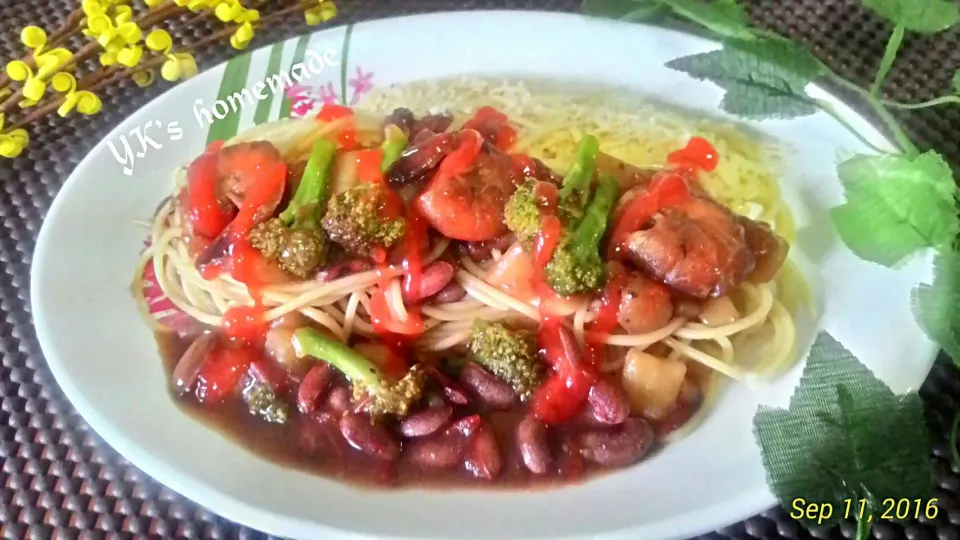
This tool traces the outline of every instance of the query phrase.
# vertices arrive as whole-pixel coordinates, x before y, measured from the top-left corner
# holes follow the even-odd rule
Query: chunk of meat
[[[735,217],[744,230],[744,237],[748,247],[753,252],[755,259],[754,269],[747,275],[747,281],[757,284],[766,283],[773,279],[786,260],[789,250],[789,245],[785,239],[775,233],[767,223],[756,221],[739,215]]]
[[[404,151],[396,162],[392,165],[387,173],[388,182],[394,187],[400,187],[411,184],[423,179],[437,167],[443,159],[457,147],[458,138],[456,133],[442,133],[428,138],[415,144]]]
[[[672,171],[683,176],[690,196],[683,202],[662,210],[654,215],[635,232],[629,235],[626,242],[628,258],[646,273],[693,300],[722,296],[744,281],[762,283],[772,279],[785,261],[789,245],[766,224],[733,213],[710,197],[698,182],[681,171]],[[635,198],[646,193],[650,182],[656,175],[629,165],[609,156],[598,158],[598,168],[620,172],[622,182],[636,182],[620,199],[612,214],[612,222],[616,223],[623,217]]]
[[[282,157],[279,151],[272,143],[265,141],[254,141],[225,147],[219,152],[218,173],[220,178],[219,189],[236,207],[242,207],[248,190],[253,183],[257,181],[264,168],[275,163],[282,163]],[[280,201],[279,196],[272,205],[265,205],[273,208],[265,208],[261,211],[266,214],[263,220],[270,216]]]
[[[428,132],[434,134],[444,133],[449,128],[453,121],[453,116],[446,114],[431,114],[423,117],[414,123],[410,131],[409,136],[411,140],[415,139],[423,132]]]
[[[733,219],[732,215],[716,203],[694,197],[687,202],[667,209],[653,216],[651,226],[630,235],[627,241],[628,253],[632,262],[652,276],[679,291],[697,298],[717,297],[725,295],[734,287],[743,282],[754,267],[755,259],[744,238],[743,227]]]
[[[417,199],[418,208],[433,228],[453,239],[476,242],[491,240],[507,232],[504,220],[504,210],[506,203],[522,181],[522,177],[514,167],[509,156],[484,145],[476,159],[464,173],[448,177],[435,176]]]
[[[391,114],[387,115],[383,122],[384,126],[392,124],[401,129],[404,133],[409,135],[409,133],[416,121],[413,112],[406,108],[396,108]]]
[[[637,334],[652,332],[665,326],[672,319],[674,310],[673,303],[669,289],[664,285],[653,280],[638,272],[631,272],[621,294],[621,300],[618,311],[618,322],[628,333]]]

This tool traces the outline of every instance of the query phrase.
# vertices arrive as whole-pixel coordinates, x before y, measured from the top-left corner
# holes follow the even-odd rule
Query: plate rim
[[[367,534],[272,511],[265,510],[237,499],[231,494],[182,474],[112,426],[106,417],[100,415],[84,396],[85,392],[76,386],[63,368],[65,362],[58,360],[51,362],[46,352],[55,338],[47,332],[46,311],[39,309],[42,285],[37,275],[44,266],[52,227],[48,218],[56,215],[69,197],[62,196],[67,189],[81,181],[76,172],[87,167],[111,140],[119,136],[126,119],[123,119],[94,145],[61,185],[43,218],[41,227],[37,235],[30,267],[29,303],[38,344],[51,374],[73,408],[104,442],[132,465],[194,504],[211,510],[214,514],[256,530],[280,536],[320,529],[339,537],[370,538]],[[351,26],[378,24],[399,24],[408,19],[440,19],[465,16],[535,18],[565,20],[588,19],[608,24],[634,27],[635,31],[671,34],[713,46],[721,46],[721,41],[691,32],[663,26],[614,20],[565,11],[500,9],[465,9],[399,15],[344,23],[291,36],[239,53],[253,55],[278,43],[287,43],[300,37],[335,34]],[[767,485],[745,493],[733,500],[721,501],[702,510],[695,526],[686,525],[678,538],[711,532],[751,517],[779,504]],[[867,138],[879,146],[894,149],[893,141],[878,128],[874,119],[859,113],[847,102],[818,83],[807,87],[840,108],[839,112],[865,122],[872,129]],[[925,379],[928,375],[941,349],[928,341],[917,353],[918,362],[928,357]],[[630,537],[630,533],[645,526],[633,526],[596,533],[593,537]],[[189,84],[190,80],[174,85],[136,109],[131,116],[165,98],[167,94]],[[230,58],[200,72],[197,78],[224,69]],[[559,534],[557,538],[574,538],[579,536]],[[431,538],[426,536],[405,537],[393,536],[392,538]],[[807,361],[804,357],[796,359],[799,364]]]

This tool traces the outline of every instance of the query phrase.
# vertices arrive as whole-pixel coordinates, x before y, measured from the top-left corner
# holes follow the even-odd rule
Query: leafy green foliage
[[[921,400],[917,394],[896,395],[863,364],[829,334],[822,332],[818,336],[808,358],[800,383],[790,401],[788,409],[760,406],[754,418],[754,434],[761,448],[770,487],[784,506],[790,508],[794,499],[801,498],[818,503],[832,502],[835,509],[844,507],[846,499],[867,499],[868,507],[864,515],[881,510],[883,498],[925,498],[932,490],[932,471],[929,460],[929,436],[925,426]],[[834,510],[832,519],[836,521],[844,513]]]
[[[948,251],[938,255],[934,265],[934,278],[932,283],[918,286],[913,292],[913,309],[915,318],[931,340],[935,341],[956,363],[960,365],[960,313],[957,309],[960,304],[960,254],[953,251]]]
[[[670,7],[674,12],[723,36],[731,38],[748,40],[754,37],[753,32],[749,29],[747,13],[735,0],[717,0],[708,3],[702,0],[659,0],[664,4]]]
[[[954,75],[953,79],[952,80],[953,87],[956,94],[960,94],[960,70],[958,70]]]
[[[582,0],[581,9],[585,14],[600,17],[615,19],[632,22],[648,21],[666,13],[669,9],[657,0]]]
[[[720,106],[727,112],[743,117],[756,119],[773,118],[790,118],[812,114],[818,110],[817,105],[805,92],[806,85],[827,72],[825,67],[805,48],[785,40],[772,38],[766,38],[761,40],[728,42],[721,50],[678,58],[667,63],[667,67],[684,72],[698,79],[711,81],[727,91]]]
[[[948,248],[960,228],[956,212],[957,189],[950,168],[939,154],[931,151],[916,157],[856,155],[838,165],[838,174],[845,188],[847,203],[831,210],[831,215],[838,233],[846,245],[859,257],[886,266],[893,266],[917,250],[926,247]]]
[[[873,11],[890,20],[895,24],[916,32],[931,34],[946,30],[960,21],[960,10],[954,0],[863,0],[864,4]]]

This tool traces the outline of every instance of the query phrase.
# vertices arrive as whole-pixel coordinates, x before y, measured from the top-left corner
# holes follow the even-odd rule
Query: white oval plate
[[[753,391],[741,386],[730,387],[707,421],[689,436],[635,467],[562,489],[533,491],[427,490],[367,491],[275,465],[255,456],[182,413],[171,401],[153,336],[142,321],[128,287],[145,234],[131,223],[148,217],[170,188],[171,171],[202,152],[208,125],[199,126],[191,106],[198,100],[211,109],[227,66],[222,65],[170,90],[128,118],[91,152],[63,185],[42,227],[32,269],[31,298],[39,340],[53,374],[74,406],[104,439],[138,467],[176,491],[230,519],[278,535],[307,539],[358,534],[400,537],[496,537],[593,536],[654,539],[687,537],[725,526],[774,505],[752,433],[752,417],[759,403],[785,406],[799,378],[802,362],[772,385]],[[715,43],[673,31],[569,15],[528,12],[472,12],[409,17],[362,23],[353,27],[344,87],[351,96],[369,83],[379,85],[456,75],[501,75],[571,79],[579,82],[623,85],[667,102],[719,115],[720,90],[662,66],[672,58],[717,48]],[[916,283],[930,280],[930,258],[920,258],[895,271],[859,260],[834,237],[826,211],[844,200],[834,169],[838,151],[866,151],[865,147],[823,113],[801,119],[751,124],[754,128],[780,139],[792,151],[780,186],[797,219],[799,237],[792,254],[813,285],[820,317],[799,326],[801,353],[805,356],[816,330],[827,330],[898,392],[920,387],[937,351],[911,318],[908,293]],[[346,28],[340,27],[252,52],[246,87],[267,97],[270,91],[254,85],[278,69],[289,69],[298,43],[338,64]],[[158,144],[134,157],[131,176],[124,173],[108,142],[123,156],[122,136],[139,127]],[[315,101],[341,90],[340,68],[331,67],[305,81]],[[835,103],[843,115],[877,144],[890,147],[878,132],[830,95],[812,86],[811,94]],[[240,129],[251,126],[258,109],[248,106],[239,113]],[[274,99],[259,112],[276,119],[281,100]],[[140,148],[136,135],[129,135],[133,153]]]

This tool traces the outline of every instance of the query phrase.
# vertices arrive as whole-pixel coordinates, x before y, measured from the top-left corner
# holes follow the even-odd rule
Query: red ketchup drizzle
[[[523,154],[514,154],[510,156],[512,160],[515,169],[526,177],[536,177],[537,168],[536,164],[531,157]]]
[[[694,172],[699,169],[709,172],[714,170],[718,164],[719,160],[719,155],[711,143],[700,137],[692,137],[684,148],[670,153],[667,158],[667,162],[681,168],[690,170],[690,172]]]
[[[243,375],[247,373],[252,363],[258,361],[260,354],[257,349],[245,346],[233,347],[218,347],[210,352],[200,369],[195,394],[200,402],[206,404],[212,404],[220,402],[236,387]]]
[[[588,364],[599,368],[604,342],[618,324],[618,314],[622,296],[622,290],[627,281],[627,276],[622,267],[613,264],[610,275],[604,289],[600,308],[596,319],[585,334],[585,358]]]
[[[251,246],[247,237],[257,222],[261,207],[272,204],[281,196],[285,185],[286,165],[282,163],[254,165],[254,171],[244,171],[248,174],[257,174],[256,181],[251,182],[239,213],[230,226],[231,249],[228,263],[231,276],[240,283],[247,285],[248,291],[254,302],[254,306],[237,306],[229,309],[223,316],[223,327],[225,335],[232,339],[251,344],[258,344],[263,341],[269,324],[263,316],[266,310],[262,303],[263,271],[268,262],[258,251]]]
[[[386,296],[386,291],[390,286],[389,267],[386,263],[387,254],[380,249],[374,256],[377,265],[378,281],[371,294],[370,309],[371,322],[376,333],[387,339],[391,337],[405,343],[411,338],[421,335],[425,329],[423,321],[417,306],[407,307],[407,322],[401,322],[393,319]],[[423,250],[427,242],[428,224],[414,204],[406,209],[407,226],[402,245],[404,276],[403,288],[408,296],[418,296],[422,280],[423,268]],[[440,164],[431,182],[458,175],[467,170],[475,160],[481,149],[483,140],[480,134],[471,129],[463,129],[460,146],[446,157]],[[389,219],[401,215],[404,209],[402,201],[389,187],[387,192],[395,194],[383,208],[379,208],[381,217]]]
[[[626,209],[622,215],[613,225],[607,255],[608,259],[614,259],[626,251],[626,242],[630,234],[636,231],[655,214],[663,209],[684,202],[689,196],[689,190],[684,177],[675,173],[666,173],[658,176],[652,181],[648,190],[630,200]]]
[[[224,209],[217,196],[218,170],[219,155],[216,149],[211,151],[208,146],[208,151],[203,154],[193,161],[188,168],[187,175],[187,218],[191,231],[195,234],[210,239],[217,237],[227,226],[233,218],[232,208]]]
[[[357,178],[360,182],[379,183],[383,182],[384,176],[380,169],[381,164],[383,160],[383,153],[382,149],[370,149],[357,151],[355,161]]]
[[[508,117],[494,108],[486,106],[477,110],[472,118],[463,125],[462,129],[472,129],[481,133],[498,148],[505,151],[513,145],[516,139],[516,130],[510,126]]]
[[[537,187],[536,196],[541,202],[541,227],[535,238],[533,256],[535,268],[534,288],[540,299],[540,311],[541,323],[538,333],[538,339],[545,362],[554,369],[546,381],[535,391],[531,405],[532,413],[547,424],[559,424],[573,417],[586,401],[594,376],[582,366],[574,364],[560,337],[561,328],[560,321],[547,311],[548,299],[557,295],[546,283],[544,269],[550,261],[559,242],[562,231],[562,225],[558,217],[554,214],[557,194],[555,186],[541,182]]]
[[[387,255],[383,249],[377,249],[373,255],[374,259],[378,264],[377,269],[378,281],[372,292],[370,306],[371,322],[376,332],[381,335],[384,342],[403,343],[403,350],[406,351],[406,341],[410,338],[422,334],[425,328],[418,306],[407,306],[407,320],[403,322],[393,319],[386,296],[386,292],[391,283],[389,267],[386,263]],[[402,243],[404,276],[402,287],[408,297],[417,297],[421,286],[423,271],[423,249],[427,242],[428,223],[412,205],[407,211],[406,230]],[[397,217],[403,208],[402,202],[397,195],[397,200],[388,204],[388,208],[381,208],[381,215],[386,218]]]
[[[596,376],[585,366],[575,364],[563,343],[560,336],[561,329],[559,320],[548,318],[542,321],[538,334],[538,341],[546,363],[554,369],[545,382],[535,391],[531,404],[532,413],[538,418],[548,424],[558,424],[566,421],[575,416],[585,403]]]
[[[333,104],[325,104],[317,114],[315,119],[328,123],[344,118],[354,116],[354,112],[349,107]],[[356,147],[356,131],[354,122],[350,122],[339,130],[337,137],[337,142],[339,147],[344,150],[351,150]]]
[[[408,212],[405,235],[403,241],[404,258],[403,265],[406,275],[403,286],[404,291],[409,298],[419,297],[421,286],[423,270],[422,250],[427,241],[427,233],[428,225],[425,219],[420,213],[415,206],[411,206]]]
[[[430,182],[435,182],[439,179],[444,179],[453,177],[465,173],[475,161],[481,150],[483,142],[483,137],[478,131],[464,127],[460,132],[461,137],[460,144],[457,149],[447,155],[440,164],[434,177]]]

